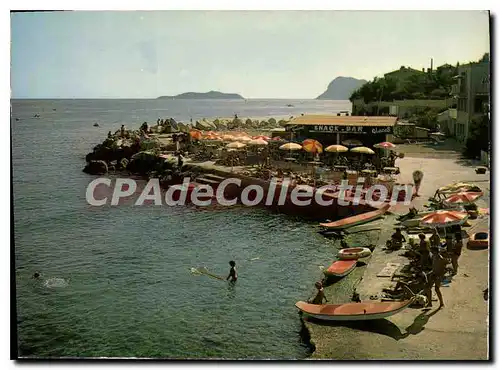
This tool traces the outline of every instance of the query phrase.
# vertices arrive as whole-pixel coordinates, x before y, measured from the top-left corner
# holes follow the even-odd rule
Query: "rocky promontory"
[[[327,100],[348,100],[352,93],[357,89],[367,82],[366,80],[349,77],[344,77],[340,76],[331,81],[327,88],[327,90],[316,98],[320,100],[322,99]]]

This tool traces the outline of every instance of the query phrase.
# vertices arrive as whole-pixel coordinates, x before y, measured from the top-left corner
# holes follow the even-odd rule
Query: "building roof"
[[[349,126],[370,126],[379,127],[394,126],[397,120],[397,117],[385,116],[347,116],[325,115],[305,115],[293,119],[288,125],[326,125]]]

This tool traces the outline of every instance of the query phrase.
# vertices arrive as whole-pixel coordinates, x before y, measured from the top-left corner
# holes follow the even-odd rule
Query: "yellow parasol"
[[[226,148],[235,149],[240,149],[245,147],[246,145],[246,144],[239,142],[233,142],[226,145]]]
[[[247,142],[248,145],[261,146],[267,146],[268,144],[268,142],[262,139],[254,139]]]
[[[338,153],[347,152],[348,150],[348,148],[344,146],[340,145],[330,145],[324,150],[327,152],[334,153]]]
[[[368,154],[372,155],[376,153],[371,149],[367,147],[354,147],[356,148],[352,148],[351,151],[352,152],[364,154]]]
[[[295,151],[303,149],[301,148],[303,147],[299,144],[291,142],[284,144],[279,147],[280,150],[284,150]]]

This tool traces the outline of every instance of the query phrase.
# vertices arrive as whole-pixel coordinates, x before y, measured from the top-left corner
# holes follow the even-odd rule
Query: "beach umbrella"
[[[203,135],[201,131],[197,130],[190,130],[190,135],[193,139],[200,140],[201,140]]]
[[[246,136],[240,136],[236,138],[238,140],[236,141],[243,142],[248,142],[252,140],[250,137]]]
[[[456,225],[461,225],[466,221],[468,217],[468,213],[456,211],[443,210],[439,210],[421,218],[420,222],[421,226],[432,227],[436,228],[441,227],[446,227]]]
[[[259,146],[267,146],[268,144],[268,142],[262,139],[254,139],[247,142],[248,145]]]
[[[334,153],[338,153],[347,152],[348,150],[348,148],[344,146],[340,145],[331,145],[326,148],[325,149],[326,152]]]
[[[369,154],[371,155],[376,153],[371,149],[367,147],[356,147],[349,150],[352,152],[364,154]]]
[[[362,142],[356,139],[349,139],[342,141],[343,146],[344,145],[351,146],[359,146],[363,145]]]
[[[226,148],[233,149],[240,149],[245,147],[246,145],[246,144],[239,142],[233,142],[226,145]]]
[[[295,151],[303,149],[301,148],[303,147],[299,144],[291,142],[284,144],[279,147],[280,150],[284,150]]]
[[[482,192],[461,192],[452,195],[443,201],[446,203],[450,205],[471,204],[478,200],[483,194]]]
[[[316,140],[312,139],[307,139],[302,142],[302,147],[306,152],[315,153],[322,153],[323,151],[323,147],[321,143]]]
[[[257,135],[259,136],[254,136],[253,139],[259,139],[267,141],[271,140],[271,138],[267,136],[263,135]]]
[[[470,183],[458,182],[459,183],[455,183],[444,186],[438,189],[437,193],[450,193],[467,192],[472,191],[476,192],[480,192],[480,191],[479,187],[475,185]]]
[[[375,148],[388,149],[392,149],[396,148],[396,145],[392,143],[388,142],[382,142],[374,145]]]

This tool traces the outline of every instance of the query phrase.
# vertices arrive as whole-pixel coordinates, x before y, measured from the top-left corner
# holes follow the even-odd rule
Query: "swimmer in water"
[[[231,267],[229,273],[229,274],[226,280],[228,280],[231,282],[236,282],[237,280],[237,273],[235,267],[235,261],[230,260],[229,263]]]
[[[40,279],[41,275],[38,271],[36,272],[32,275],[33,280],[34,279]]]

